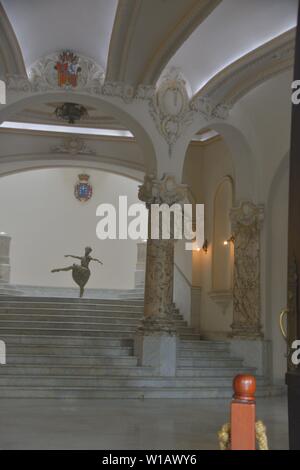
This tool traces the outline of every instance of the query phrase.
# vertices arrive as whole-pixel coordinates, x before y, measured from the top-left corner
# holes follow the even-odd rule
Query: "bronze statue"
[[[78,259],[81,261],[80,265],[74,263],[73,265],[62,268],[55,269],[51,270],[52,273],[56,272],[65,271],[72,271],[72,275],[73,279],[80,289],[80,298],[82,297],[84,292],[84,288],[88,281],[91,273],[89,267],[89,263],[94,260],[102,265],[104,264],[99,260],[90,256],[92,250],[90,247],[86,247],[84,256],[65,255],[66,259],[68,257]]]

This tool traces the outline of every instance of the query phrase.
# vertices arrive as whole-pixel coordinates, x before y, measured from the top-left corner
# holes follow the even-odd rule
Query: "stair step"
[[[107,376],[111,377],[120,376],[131,376],[135,377],[139,376],[143,377],[155,375],[152,367],[142,367],[134,365],[110,365],[90,366],[74,364],[76,365],[65,364],[61,365],[55,364],[44,365],[40,364],[25,364],[20,362],[20,363],[1,366],[6,375],[31,376],[49,375],[52,376],[91,376],[95,377],[100,376]]]
[[[1,321],[0,319],[0,332],[6,328],[15,328],[19,329],[28,328],[46,328],[52,330],[57,330],[55,329],[64,330],[83,330],[86,328],[90,329],[95,328],[102,331],[113,331],[115,326],[125,332],[135,332],[138,325],[138,322],[132,325],[128,325],[125,321],[119,322],[120,323],[115,325],[112,323],[105,323],[100,320],[96,322],[72,321],[63,322],[42,320],[40,321],[27,321],[17,320]]]
[[[162,378],[153,376],[149,377],[126,377],[122,376],[116,377],[103,377],[83,376],[57,376],[53,375],[25,376],[16,376],[0,374],[0,387],[52,387],[81,387],[110,388],[114,389],[125,388],[189,388],[225,387],[231,387],[233,377],[221,377],[193,378]]]
[[[202,349],[197,351],[191,350],[179,350],[179,355],[178,357],[182,359],[189,358],[226,358],[230,357],[230,351],[226,349],[227,350],[221,350],[215,349],[217,350],[209,349]]]
[[[67,305],[66,304],[83,306],[88,304],[89,305],[113,305],[144,306],[144,300],[129,299],[123,300],[125,299],[111,299],[71,298],[66,299],[62,297],[38,297],[20,296],[16,297],[12,296],[2,296],[1,299],[0,304],[7,302],[20,304],[26,303],[35,304],[52,304],[50,305],[58,304],[61,306]]]
[[[184,367],[178,368],[176,373],[178,377],[218,377],[222,376],[227,377],[233,377],[238,374],[255,374],[256,370],[255,368],[239,367],[234,366],[230,367],[226,366],[222,367],[214,366],[216,367],[203,367],[199,368],[191,367]]]
[[[67,399],[65,398],[82,399],[94,398],[103,399],[150,399],[173,398],[183,399],[202,398],[226,398],[230,399],[232,396],[232,387],[213,387],[189,389],[185,387],[180,389],[178,388],[153,388],[155,389],[143,388],[119,389],[105,388],[99,389],[91,387],[9,387],[4,388],[0,387],[0,398],[46,398]],[[264,387],[257,390],[256,397],[266,397],[278,394],[282,394],[282,388]]]
[[[206,349],[221,350],[230,350],[230,342],[210,341],[201,339],[199,340],[191,340],[189,341],[185,340],[181,340],[180,343],[180,350],[182,351],[189,350],[187,351],[198,350]]]
[[[99,347],[103,346],[108,347],[133,347],[133,339],[123,338],[125,339],[119,338],[119,339],[104,337],[103,338],[90,336],[91,337],[56,336],[49,336],[45,335],[43,336],[33,335],[35,336],[27,335],[5,335],[1,334],[1,339],[5,341],[7,345],[32,345],[55,346],[64,346],[87,347]]]
[[[10,354],[7,358],[7,363],[8,365],[21,363],[26,364],[36,364],[49,365],[47,364],[56,365],[64,365],[62,364],[71,365],[99,366],[104,365],[137,365],[137,358],[133,356],[128,356],[108,357],[99,355],[89,356],[71,356],[47,355],[38,355]],[[1,372],[3,367],[1,366]]]
[[[106,347],[102,346],[95,348],[96,347],[68,346],[58,346],[56,345],[52,346],[40,344],[36,345],[14,345],[8,344],[6,351],[7,356],[14,355],[45,355],[64,356],[62,355],[71,356],[89,356],[87,355],[96,356],[109,356],[113,357],[122,356],[133,356],[133,347],[121,347],[117,346],[111,347]]]
[[[58,337],[59,336],[70,336],[87,337],[110,338],[124,338],[129,339],[133,338],[134,334],[127,331],[121,330],[111,330],[103,331],[103,329],[99,330],[93,329],[74,329],[66,328],[68,329],[34,328],[35,327],[27,328],[29,327],[23,328],[5,327],[1,326],[1,338],[10,335],[33,335],[44,336],[42,335]]]
[[[240,367],[243,365],[243,361],[241,359],[233,357],[231,358],[215,358],[207,357],[207,359],[204,355],[202,358],[190,358],[192,359],[187,358],[181,359],[183,358],[179,358],[178,365],[180,368],[185,366],[196,367],[206,367],[211,366],[209,367],[220,366],[218,367],[225,366],[223,367],[229,366],[233,366]]]
[[[106,313],[106,316],[102,315],[101,316],[95,315],[91,316],[87,316],[80,314],[72,314],[65,315],[63,311],[61,314],[55,314],[49,315],[44,313],[40,314],[24,313],[17,313],[4,314],[0,312],[0,325],[13,322],[26,322],[30,323],[37,322],[44,322],[46,323],[51,322],[59,324],[64,323],[79,323],[87,325],[97,323],[108,323],[114,325],[116,324],[137,325],[141,322],[141,317],[131,317],[129,313],[123,314],[118,314],[118,316],[111,316]]]
[[[43,313],[56,314],[62,312],[66,314],[68,313],[73,314],[79,313],[95,315],[95,313],[102,312],[107,314],[107,312],[134,313],[141,315],[143,315],[143,307],[131,306],[110,305],[108,306],[103,305],[99,306],[95,305],[83,306],[72,306],[60,305],[62,306],[44,305],[40,306],[32,305],[20,306],[20,304],[14,305],[2,305],[0,301],[0,313],[27,313],[25,312],[41,314]]]

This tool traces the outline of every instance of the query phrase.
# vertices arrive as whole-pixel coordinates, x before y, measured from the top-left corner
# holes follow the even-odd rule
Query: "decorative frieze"
[[[232,336],[252,338],[262,336],[260,319],[261,313],[260,274],[260,232],[264,216],[264,207],[261,205],[256,205],[249,201],[244,201],[237,207],[232,209],[230,215],[234,240],[234,264],[233,287],[233,311]]]
[[[193,112],[189,106],[189,97],[187,92],[186,83],[178,68],[172,67],[162,79],[153,98],[149,103],[149,110],[158,130],[165,139],[169,147],[169,154],[171,157],[172,148],[182,133],[193,120]]]
[[[62,140],[60,144],[51,147],[50,149],[51,153],[65,154],[74,155],[96,155],[96,151],[94,149],[90,148],[88,144],[82,139],[78,137],[77,138],[71,137],[67,137]]]
[[[170,175],[164,175],[162,179],[157,179],[151,175],[146,175],[144,179],[144,183],[139,188],[139,199],[144,202],[149,208],[151,204],[166,204],[171,205],[177,203],[181,203],[188,202],[188,186],[184,184],[178,184],[174,176]]]

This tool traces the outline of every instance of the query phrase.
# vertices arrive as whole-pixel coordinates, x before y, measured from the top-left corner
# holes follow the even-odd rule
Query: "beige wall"
[[[202,287],[201,303],[200,328],[201,332],[210,336],[215,334],[218,336],[226,335],[230,330],[230,325],[232,321],[232,307],[230,304],[225,313],[222,310],[211,298],[209,294],[213,291],[212,266],[214,223],[214,202],[216,192],[220,184],[226,176],[234,177],[232,160],[228,149],[222,138],[208,145],[191,144],[187,153],[184,169],[184,182],[190,185],[193,194],[197,203],[205,203],[205,235],[209,244],[207,255],[202,251],[193,253],[192,279],[193,285]],[[222,247],[227,258],[228,247]],[[222,259],[219,266],[221,270],[224,268]]]
[[[266,246],[267,255],[266,260],[266,269],[267,273],[266,280],[266,334],[269,339],[272,339],[272,345],[273,375],[274,379],[283,381],[286,370],[286,345],[279,328],[279,315],[282,309],[286,308],[287,304],[287,255],[288,233],[288,166],[286,157],[285,164],[280,167],[278,172],[273,181],[268,208],[268,217],[266,225],[266,231],[267,235]]]
[[[137,203],[138,182],[128,178],[95,170],[83,169],[89,173],[94,192],[92,199],[86,203],[80,203],[74,196],[74,186],[80,169],[59,169],[34,170],[0,178],[0,231],[5,231],[12,236],[11,251],[12,283],[45,286],[74,286],[70,272],[51,274],[49,269],[67,265],[71,263],[70,259],[64,259],[64,254],[81,254],[85,246],[90,245],[94,250],[94,256],[103,260],[104,266],[96,264],[91,265],[92,274],[89,283],[89,287],[118,288],[133,288],[136,259],[136,242],[129,240],[116,241],[112,240],[99,241],[96,236],[96,207],[101,203],[109,203],[118,204],[118,195],[127,195],[129,203]]]

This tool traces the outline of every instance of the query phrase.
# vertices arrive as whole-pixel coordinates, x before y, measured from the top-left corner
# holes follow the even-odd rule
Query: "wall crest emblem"
[[[78,81],[78,76],[81,71],[81,68],[79,64],[79,59],[77,55],[70,51],[64,51],[59,54],[58,60],[54,67],[57,72],[58,87],[71,87],[76,88]]]
[[[75,198],[81,202],[86,202],[91,199],[93,193],[93,189],[91,183],[90,185],[89,180],[90,176],[86,174],[79,174],[78,176],[78,180],[75,185],[74,192]]]

